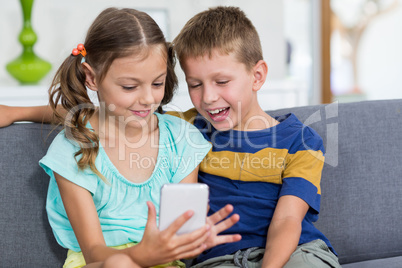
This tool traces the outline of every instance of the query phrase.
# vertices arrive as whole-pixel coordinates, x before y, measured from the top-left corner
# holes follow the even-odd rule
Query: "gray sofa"
[[[292,112],[296,114],[302,122],[314,128],[323,137],[327,152],[326,163],[323,170],[321,215],[316,225],[329,238],[338,254],[342,266],[347,268],[356,267],[402,267],[402,113],[402,100],[387,100],[340,104],[321,105],[269,111],[272,116]],[[2,154],[0,160],[0,267],[61,267],[67,252],[56,243],[47,220],[45,209],[45,201],[48,183],[48,177],[38,165],[38,161],[46,152],[48,146],[56,133],[49,133],[53,126],[33,123],[16,124],[0,129],[0,146]]]

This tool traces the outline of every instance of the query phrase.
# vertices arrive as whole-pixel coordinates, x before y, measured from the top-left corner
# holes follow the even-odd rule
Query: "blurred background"
[[[113,1],[99,0],[34,0],[31,15],[31,25],[37,36],[37,40],[33,47],[35,54],[51,64],[51,70],[37,83],[22,84],[7,72],[6,65],[22,53],[22,44],[17,39],[23,27],[23,14],[20,0],[0,1],[0,104],[19,105],[38,105],[47,104],[47,91],[54,74],[58,67],[77,45],[83,42],[89,25],[102,10],[110,6],[135,8],[149,13],[161,27],[169,42],[177,35],[188,19],[199,12],[217,5],[230,5],[240,7],[249,17],[259,32],[263,48],[264,57],[269,67],[268,79],[259,94],[260,103],[264,110],[324,103],[402,98],[402,0],[151,0],[117,0]],[[178,92],[169,108],[184,110],[192,107],[182,72],[178,65],[176,69],[180,82]]]

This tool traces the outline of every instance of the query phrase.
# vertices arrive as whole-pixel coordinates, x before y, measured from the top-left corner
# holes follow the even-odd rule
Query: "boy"
[[[214,146],[200,166],[199,181],[210,185],[210,214],[214,212],[227,203],[234,204],[234,212],[240,214],[240,221],[224,233],[238,233],[242,235],[242,241],[216,246],[197,257],[195,267],[341,267],[328,240],[312,223],[317,220],[320,206],[320,182],[324,159],[324,149],[321,137],[312,129],[303,125],[292,113],[275,119],[265,113],[259,105],[257,99],[257,93],[265,81],[268,69],[267,65],[262,56],[262,51],[258,34],[250,21],[240,9],[233,7],[217,7],[197,14],[187,23],[173,42],[173,46],[185,75],[191,99],[195,108],[180,115],[185,119],[193,123]]]

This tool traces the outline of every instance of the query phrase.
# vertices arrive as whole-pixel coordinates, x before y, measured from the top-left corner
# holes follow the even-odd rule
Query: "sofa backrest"
[[[0,267],[61,267],[66,257],[66,251],[57,244],[48,222],[45,207],[46,197],[49,180],[48,175],[39,167],[38,162],[45,154],[56,133],[55,131],[48,137],[49,132],[54,126],[33,123],[15,124],[5,128],[0,128],[0,146],[1,150],[0,161]]]
[[[400,230],[402,219],[402,174],[401,158],[402,154],[402,100],[390,100],[340,104],[332,104],[284,109],[267,112],[272,115],[281,115],[292,111],[304,123],[315,129],[323,138],[326,149],[326,159],[322,179],[322,198],[320,218],[316,225],[330,240],[339,255],[341,263],[347,263],[402,255],[402,234]],[[33,123],[15,124],[9,127],[0,129],[0,146],[2,154],[0,156],[0,267],[61,267],[67,252],[56,243],[46,216],[45,203],[49,178],[38,164],[39,159],[44,155],[56,132],[47,137],[53,126]]]
[[[276,115],[292,112],[304,123],[315,129],[323,138],[326,151],[326,158],[322,176],[321,186],[322,190],[320,217],[316,225],[329,239],[337,252],[341,263],[347,263],[402,255],[402,112],[402,100],[385,100],[381,101],[369,101],[354,103],[331,104],[279,110],[267,113]]]

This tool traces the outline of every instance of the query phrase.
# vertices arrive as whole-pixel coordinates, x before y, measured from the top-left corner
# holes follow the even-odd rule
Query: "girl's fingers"
[[[223,221],[219,222],[219,223],[214,225],[215,233],[218,234],[225,230],[229,229],[230,228],[239,221],[240,217],[238,214],[235,214],[230,217],[226,219]]]
[[[210,234],[209,230],[208,232],[203,232],[201,236],[196,239],[189,239],[188,242],[177,248],[177,259],[182,259],[191,258],[196,256],[200,254],[205,250],[207,246],[204,242],[207,240],[210,235]]]
[[[150,228],[157,228],[156,219],[156,210],[154,204],[152,202],[148,201],[147,203],[148,209],[148,219],[146,224],[146,228],[148,226]]]
[[[161,232],[162,245],[164,245],[168,253],[170,259],[176,259],[187,258],[195,256],[199,254],[206,248],[206,244],[204,243],[210,235],[209,231],[210,227],[206,223],[206,225],[188,234],[176,235],[176,233],[171,234],[172,230],[174,230],[177,228],[173,228],[170,230],[167,230],[172,226],[170,226],[165,230]],[[179,225],[182,223],[181,221],[177,224]]]
[[[211,246],[216,246],[221,244],[228,243],[237,242],[241,240],[241,235],[237,234],[232,234],[234,235],[221,235],[216,237],[214,242],[216,242]]]
[[[227,217],[233,210],[233,206],[229,204],[227,205],[216,212],[212,215],[208,217],[210,224],[215,224],[221,221]]]
[[[194,212],[190,210],[188,211],[187,211],[180,216],[168,226],[165,231],[169,233],[171,235],[175,235],[180,228],[194,215]]]
[[[210,235],[210,226],[207,224],[202,227],[190,233],[178,235],[176,235],[170,239],[171,243],[174,239],[174,244],[176,248],[175,253],[176,254],[181,254],[181,252],[185,252],[194,250],[194,249],[199,247],[201,244],[205,242]]]
[[[184,252],[179,255],[177,259],[186,259],[193,258],[201,254],[207,248],[206,244],[203,243],[196,248],[192,250]]]

